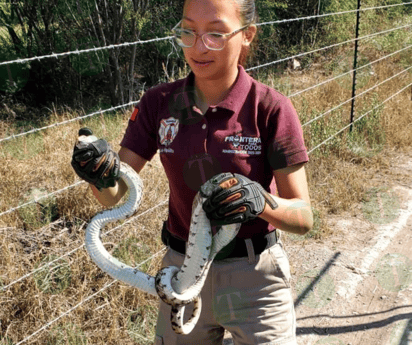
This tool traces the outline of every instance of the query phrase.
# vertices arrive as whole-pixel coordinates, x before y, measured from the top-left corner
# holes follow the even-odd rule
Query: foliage
[[[0,100],[7,103],[11,94],[13,103],[19,103],[38,108],[55,104],[87,109],[99,104],[118,105],[138,99],[142,91],[156,84],[179,78],[186,66],[180,49],[170,40],[144,44],[134,44],[130,46],[32,61],[28,63],[0,66]],[[26,1],[6,0],[0,5],[0,61],[4,61],[105,46],[169,36],[172,28],[181,18],[184,0],[62,0]],[[290,21],[275,24],[259,26],[259,37],[252,56],[249,60],[249,65],[254,66],[353,38],[355,29],[356,13],[350,13],[306,20]],[[357,9],[357,0],[340,1],[335,0],[255,0],[261,23]],[[382,30],[382,20],[376,18],[384,17],[385,26],[398,21],[412,11],[412,6],[400,6],[387,9],[361,12],[361,34]],[[410,30],[375,39],[376,45],[394,51],[393,43],[402,35],[410,40]],[[333,49],[321,53],[311,54],[300,59],[303,68],[311,65],[320,55],[335,54]],[[363,7],[383,5],[376,0],[367,0],[361,3]],[[282,72],[286,66],[285,62],[273,66],[273,72]],[[402,0],[387,0],[387,4],[398,3]]]

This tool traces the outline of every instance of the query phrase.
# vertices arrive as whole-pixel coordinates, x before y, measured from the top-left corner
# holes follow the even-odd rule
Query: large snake
[[[153,295],[158,295],[163,301],[172,306],[171,313],[171,325],[174,331],[179,334],[188,334],[193,330],[199,318],[201,310],[200,292],[208,274],[209,269],[216,254],[234,238],[239,230],[241,224],[234,224],[223,226],[217,234],[212,237],[211,224],[202,208],[203,199],[198,192],[193,201],[189,237],[186,248],[186,255],[182,267],[170,266],[161,269],[155,277],[146,274],[135,268],[129,266],[113,257],[104,247],[100,239],[100,231],[107,223],[129,217],[136,213],[140,205],[142,197],[143,185],[139,175],[129,166],[122,162],[120,169],[120,177],[127,185],[129,189],[129,197],[121,206],[108,210],[103,211],[94,216],[86,230],[86,248],[93,261],[104,271],[114,278]],[[185,305],[194,302],[194,308],[191,316],[187,322],[183,323]],[[80,137],[79,140],[92,140],[88,137]],[[204,189],[208,186],[206,181]]]

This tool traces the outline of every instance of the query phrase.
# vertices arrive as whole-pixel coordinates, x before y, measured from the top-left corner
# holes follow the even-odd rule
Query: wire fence
[[[132,105],[138,103],[138,100],[106,109],[97,111],[89,114],[64,121],[39,128],[35,128],[28,131],[17,134],[14,134],[4,138],[0,138],[0,143],[6,141],[14,139],[23,136],[59,126],[85,119],[93,116],[107,112],[118,110]],[[249,68],[245,71],[251,71],[266,67],[273,65],[293,59],[329,49],[340,46],[350,43],[354,42],[358,39],[353,39],[343,42],[339,43],[307,52],[302,53],[298,54],[274,61],[257,66]],[[361,40],[373,37],[405,28],[412,27],[412,24],[406,25],[383,31],[369,35],[364,36],[359,38],[358,40]],[[341,75],[335,78],[335,79],[348,74],[349,73],[354,71],[352,70]],[[322,85],[327,82],[325,82],[314,85],[312,88]],[[408,47],[397,51],[400,52],[408,48]],[[395,53],[390,54],[386,56],[388,57],[394,55]],[[366,66],[364,66],[357,69],[358,70]],[[376,61],[383,60],[381,59]]]
[[[86,246],[84,243],[82,245],[70,251],[65,253],[64,255],[60,256],[55,259],[50,261],[25,275],[22,276],[3,287],[0,287],[0,291],[5,291],[15,284],[31,276],[35,273],[44,269],[60,260],[65,258],[71,255]],[[102,232],[102,237],[106,236],[128,224],[132,223],[139,218],[149,213],[166,204],[168,200],[164,200],[164,201],[135,216],[131,217],[122,224],[115,227],[103,233]]]
[[[399,76],[400,75],[405,73],[411,69],[412,69],[412,65],[402,71],[388,78],[376,85],[366,90],[359,94],[354,97],[350,98],[331,109],[314,118],[303,124],[302,123],[302,127],[304,127],[318,120],[328,114],[338,109],[344,105],[361,96],[366,94],[380,86],[385,83]]]
[[[33,57],[0,62],[0,66],[14,64],[21,64],[37,60],[38,61],[49,58],[58,58],[76,54],[95,52],[103,50],[134,46],[137,45],[152,43],[173,39],[173,36],[165,36],[167,37],[149,39],[147,40],[140,40],[133,42],[128,42],[100,47],[79,50],[75,50],[62,53],[54,53],[46,55]],[[305,20],[309,20],[322,18],[339,15],[354,13],[358,12],[358,10],[347,10],[349,11],[344,11],[325,14],[279,20],[267,22],[259,23],[255,25],[259,26],[281,24]],[[373,7],[360,9],[360,11],[365,11],[381,9],[385,9],[393,7],[404,6],[412,4],[412,1],[403,3]]]
[[[69,55],[87,53],[107,49],[116,49],[122,47],[133,46],[141,44],[161,42],[172,39],[169,35],[168,37],[156,38],[144,41],[128,42],[120,44],[82,50],[78,50],[23,59],[18,59],[11,61],[1,62],[0,66],[5,65],[26,63],[35,60],[40,60],[48,58],[61,58]],[[304,56],[335,47],[392,32],[397,30],[409,28],[412,24],[402,26],[368,35],[314,50],[298,54],[250,68],[248,71],[252,71],[296,58]],[[131,106],[139,101],[135,101],[92,113],[39,128],[36,128],[26,132],[13,135],[0,139],[0,143],[41,131],[70,123],[107,112],[117,110]],[[78,308],[93,299],[116,282],[115,279],[98,291],[90,295],[74,306],[61,314],[56,318],[46,323],[36,331],[27,336],[15,345],[23,344]],[[297,21],[322,18],[334,15],[339,15],[379,9],[410,5],[412,2],[411,2],[360,9],[298,18],[294,18],[262,23],[257,24],[260,26],[286,23]],[[411,48],[412,44],[358,68],[352,69],[342,74],[316,84],[310,87],[287,96],[291,97],[295,97],[309,91],[345,76],[394,56]],[[303,124],[302,127],[307,126],[355,99],[368,93],[389,81],[409,71],[412,67],[410,66],[388,78],[359,94],[354,97],[350,98],[329,110]],[[32,276],[33,274],[82,249],[85,245],[83,244],[68,252],[11,282],[7,285],[0,288],[1,291],[5,291],[17,283]],[[0,217],[6,215],[40,200],[66,191],[83,183],[84,182],[80,181],[34,200],[9,209],[0,213]],[[392,94],[378,105],[358,117],[353,123],[359,121],[380,107],[412,86],[412,83],[409,84]],[[167,199],[142,213],[134,217],[129,219],[121,225],[117,226],[103,234],[104,236],[112,232],[167,203]],[[352,123],[350,123],[311,149],[308,153],[311,154],[350,127]],[[164,248],[140,263],[138,267],[142,265],[147,261],[162,253],[166,249]]]
[[[385,103],[392,99],[396,96],[408,89],[408,88],[412,86],[412,82],[406,86],[389,97],[382,102],[382,103],[363,114],[353,121],[355,123],[359,121],[366,116],[375,110],[379,108]],[[353,124],[348,124],[348,125],[344,127],[334,134],[307,152],[310,154],[319,148],[324,145],[339,134],[341,133],[352,125]]]
[[[121,109],[136,104],[139,100],[95,112],[57,123],[39,128],[35,128],[29,131],[13,135],[0,139],[0,143],[30,134],[81,120],[103,113]],[[83,183],[82,180],[73,184],[53,192],[40,196],[35,199],[4,211],[0,213],[0,217],[18,210],[42,200],[61,193]],[[367,90],[362,93],[343,102],[333,108],[301,125],[303,127],[309,125],[313,122],[338,109],[344,105],[376,88],[386,82],[394,78],[395,76],[388,78],[377,85]],[[292,94],[288,95],[288,97],[292,98],[338,79],[354,72],[352,68],[351,70],[337,76],[316,84],[310,87]],[[357,68],[358,71],[384,60],[406,50],[410,49],[412,45],[408,46],[369,63]],[[276,63],[283,61],[284,59],[271,62]],[[404,71],[397,74],[396,76],[405,72],[410,69]]]
[[[89,296],[65,312],[58,316],[58,317],[47,323],[39,329],[28,336],[21,341],[16,344],[17,345],[25,343],[27,341],[36,335],[49,327],[53,324],[55,323],[62,318],[68,315],[75,310],[85,303],[89,301],[111,286],[118,281],[116,280],[111,281],[113,282],[108,283],[102,288],[93,294]],[[159,251],[136,266],[138,268],[148,261],[162,253],[166,248],[164,248]]]

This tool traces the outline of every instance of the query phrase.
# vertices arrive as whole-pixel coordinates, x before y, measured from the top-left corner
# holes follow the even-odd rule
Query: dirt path
[[[298,345],[330,344],[335,345],[401,345],[412,344],[412,154],[393,159],[391,175],[396,176],[397,172],[404,177],[399,179],[395,178],[389,183],[384,174],[375,176],[390,189],[372,189],[368,195],[368,201],[360,205],[358,214],[344,216],[328,217],[328,225],[334,229],[333,235],[324,240],[318,241],[309,240],[303,241],[293,237],[286,239],[286,247],[291,265],[297,322]],[[233,344],[228,338],[224,344]]]

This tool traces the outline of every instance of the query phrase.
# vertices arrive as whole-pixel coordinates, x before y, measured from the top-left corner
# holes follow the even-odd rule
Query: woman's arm
[[[264,211],[258,216],[271,224],[275,227],[285,231],[303,235],[312,229],[313,225],[313,219],[304,164],[304,163],[277,170],[273,172],[276,182],[279,196],[272,196],[279,207],[273,210],[266,204]]]
[[[109,207],[116,205],[122,197],[123,197],[127,190],[127,186],[121,178],[115,186],[104,189],[100,192],[97,188],[92,185],[90,185],[95,196],[102,205]],[[138,173],[142,170],[145,165],[147,161],[146,160],[129,149],[122,147],[119,152],[120,161],[124,162],[130,166]]]

